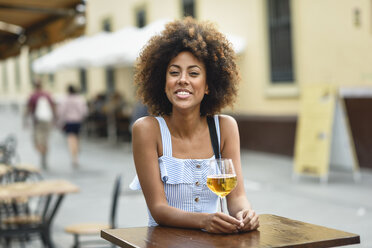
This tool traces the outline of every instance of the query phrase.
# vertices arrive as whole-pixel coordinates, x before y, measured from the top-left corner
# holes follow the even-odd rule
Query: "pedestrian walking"
[[[33,137],[34,145],[36,149],[40,155],[40,164],[43,169],[47,169],[48,142],[51,128],[55,119],[56,113],[55,108],[55,104],[51,96],[48,92],[43,89],[41,81],[37,80],[34,83],[34,90],[28,99],[25,113],[24,118],[24,126],[27,127],[29,117],[33,118],[32,119],[33,127]]]
[[[58,117],[58,124],[66,135],[67,137],[67,142],[72,164],[74,168],[77,168],[79,164],[78,156],[79,152],[79,136],[81,128],[82,123],[86,117],[88,113],[87,103],[83,97],[78,93],[76,89],[73,85],[69,85],[67,89],[68,94],[65,99],[62,100],[57,109]]]

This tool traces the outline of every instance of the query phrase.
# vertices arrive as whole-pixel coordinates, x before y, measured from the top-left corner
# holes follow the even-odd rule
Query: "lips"
[[[185,89],[179,89],[175,91],[175,94],[181,96],[187,96],[192,94],[189,90]]]
[[[191,91],[190,91],[186,89],[178,89],[175,91],[175,95],[176,95],[178,99],[187,99],[192,95]]]

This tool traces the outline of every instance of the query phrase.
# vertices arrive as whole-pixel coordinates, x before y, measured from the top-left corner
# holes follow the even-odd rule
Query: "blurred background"
[[[372,168],[372,147],[371,130],[372,118],[368,111],[371,106],[372,69],[370,65],[372,58],[372,32],[371,1],[365,0],[292,1],[286,0],[255,1],[251,0],[218,1],[200,0],[162,0],[144,1],[108,0],[104,2],[97,0],[84,1],[72,0],[44,1],[12,1],[0,0],[0,104],[22,109],[27,97],[31,91],[33,79],[40,78],[47,89],[57,98],[64,94],[66,86],[72,83],[79,87],[91,106],[90,111],[94,112],[94,103],[106,102],[113,98],[120,105],[118,131],[122,137],[127,130],[125,118],[131,115],[136,102],[133,84],[133,65],[141,47],[151,35],[162,30],[162,23],[188,15],[194,16],[197,20],[209,20],[217,24],[220,31],[235,38],[233,44],[238,56],[241,78],[239,97],[233,111],[238,120],[242,137],[242,147],[250,149],[292,156],[294,151],[295,131],[302,87],[311,84],[332,84],[339,88],[361,89],[357,91],[348,90],[344,96],[356,145],[360,166]],[[96,135],[106,135],[103,120],[89,130]]]
[[[265,181],[263,174],[277,171],[283,163],[288,173],[284,175],[279,172],[269,178],[273,181],[290,180],[296,143],[296,131],[301,110],[301,102],[304,89],[312,85],[329,85],[337,89],[337,96],[342,100],[357,164],[362,173],[362,182],[359,186],[366,190],[364,180],[372,175],[372,1],[368,0],[195,0],[53,0],[0,0],[0,107],[2,118],[0,124],[0,140],[12,132],[20,141],[29,139],[29,135],[20,125],[11,123],[20,123],[29,96],[33,90],[32,83],[36,80],[42,81],[44,88],[51,93],[57,104],[64,95],[67,85],[72,84],[78,88],[88,103],[89,113],[83,125],[83,145],[95,151],[109,152],[122,151],[131,167],[125,186],[134,174],[130,150],[130,123],[137,104],[133,78],[135,60],[142,47],[152,35],[161,31],[167,21],[189,16],[215,23],[231,42],[237,54],[241,77],[239,95],[234,108],[223,110],[236,118],[240,130],[243,165],[260,166],[264,169],[261,180]],[[371,198],[363,195],[355,201],[363,201],[364,207],[356,206],[357,216],[371,216]],[[18,152],[21,160],[27,160],[38,165],[30,150],[32,145],[20,145]],[[71,168],[66,167],[66,171],[45,172],[47,177],[67,177],[79,184],[79,179],[68,172]],[[350,181],[347,175],[336,179],[345,187],[355,187],[356,182]],[[266,185],[247,182],[250,190],[256,192]],[[318,187],[318,182],[309,180],[310,185],[315,185],[315,192],[323,192]],[[51,160],[64,156],[56,154],[59,148],[54,148]],[[52,140],[56,143],[60,144],[62,140],[58,133]],[[296,186],[288,182],[286,191],[295,190]],[[91,180],[96,180],[100,173],[90,173]],[[367,247],[372,245],[372,234],[369,233]],[[278,167],[264,167],[266,163],[279,164]],[[311,223],[312,218],[301,218]],[[334,224],[335,228],[347,227]],[[118,165],[117,171],[125,170]],[[255,175],[248,175],[254,181]],[[301,219],[299,214],[292,216]],[[85,185],[87,178],[80,186]]]

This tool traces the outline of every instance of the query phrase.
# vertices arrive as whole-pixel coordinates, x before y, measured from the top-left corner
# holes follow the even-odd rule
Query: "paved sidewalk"
[[[359,234],[361,235],[361,244],[347,247],[372,247],[372,170],[362,170],[361,182],[355,183],[350,172],[331,171],[328,184],[322,184],[315,178],[301,178],[297,183],[291,180],[293,158],[249,151],[242,151],[242,164],[248,198],[258,213],[269,213]],[[45,178],[64,178],[80,186],[80,193],[67,195],[64,200],[53,224],[53,240],[59,248],[72,247],[73,237],[63,232],[64,226],[77,222],[108,221],[111,196],[115,176],[119,173],[123,175],[123,185],[118,208],[118,227],[143,226],[147,224],[147,212],[146,205],[141,192],[134,192],[128,189],[128,185],[135,174],[134,166],[131,152],[131,145],[127,143],[113,144],[101,139],[82,139],[81,164],[80,169],[74,170],[69,160],[65,139],[58,130],[54,130],[50,142],[49,170],[42,173]],[[6,135],[12,133],[16,135],[18,140],[18,152],[22,161],[38,166],[38,158],[32,146],[30,130],[22,128],[20,114],[3,108],[0,112],[0,141],[4,139]],[[31,242],[27,247],[41,247],[39,241]]]

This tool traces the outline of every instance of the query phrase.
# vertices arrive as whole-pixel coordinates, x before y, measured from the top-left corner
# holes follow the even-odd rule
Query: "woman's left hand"
[[[257,213],[253,210],[249,210],[245,209],[240,211],[236,214],[236,218],[240,221],[241,221],[241,225],[239,229],[241,232],[254,230],[258,228],[259,226],[259,217]]]

